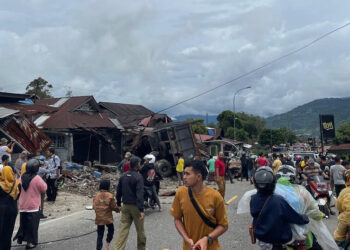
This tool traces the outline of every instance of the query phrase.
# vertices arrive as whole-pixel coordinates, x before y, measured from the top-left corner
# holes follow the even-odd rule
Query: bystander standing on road
[[[1,159],[3,155],[8,155],[9,157],[9,162],[11,162],[11,154],[13,151],[13,147],[14,149],[15,142],[12,142],[8,143],[8,140],[5,138],[1,138],[0,153],[0,163],[2,163]]]
[[[18,179],[21,175],[21,170],[22,166],[26,161],[27,163],[27,155],[28,155],[27,151],[22,151],[22,152],[16,161],[14,167],[16,176]]]
[[[255,161],[256,159],[254,155],[252,157],[251,155],[247,163],[248,173],[248,177],[250,181],[251,184],[253,184],[253,175],[255,172],[255,167],[256,163]]]
[[[95,223],[97,226],[97,235],[98,233],[97,239],[96,250],[101,250],[103,246],[103,239],[105,228],[106,226],[108,230],[106,241],[106,246],[105,250],[109,250],[110,242],[112,241],[114,232],[113,216],[112,211],[119,213],[119,209],[114,198],[112,193],[109,192],[110,188],[110,180],[101,180],[99,188],[99,192],[96,195],[93,200],[93,208],[96,214]]]
[[[207,171],[205,166],[202,161],[194,160],[195,161],[186,162],[184,172],[184,183],[186,187],[181,187],[178,189],[170,212],[174,219],[175,226],[179,233],[183,239],[183,250],[197,249],[206,250],[217,250],[221,249],[218,239],[228,228],[228,219],[226,214],[225,203],[221,195],[215,190],[204,185],[204,181],[207,175]]]
[[[39,158],[40,165],[39,172],[38,170],[38,174],[46,183],[46,174],[49,174],[50,172],[48,169],[47,162],[45,161],[45,157],[42,155],[37,158],[38,160]],[[41,203],[39,213],[40,219],[45,219],[48,217],[44,215],[44,208],[45,192],[44,192],[42,193],[41,194]]]
[[[272,168],[275,175],[276,175],[278,169],[282,164],[281,160],[280,160],[276,154],[273,154],[273,158],[274,162],[273,161]]]
[[[224,154],[223,152],[219,152],[218,158],[216,159],[215,164],[215,180],[218,186],[218,191],[222,196],[223,200],[224,199],[225,193],[225,189],[226,185],[225,180],[225,173],[226,169],[224,159]]]
[[[131,155],[131,153],[130,152],[126,152],[124,158],[117,166],[117,169],[121,172],[119,173],[123,173],[124,170],[124,166],[126,162],[130,159]]]
[[[341,166],[341,161],[339,158],[335,158],[335,165],[331,166],[330,170],[330,174],[331,180],[333,180],[334,185],[336,194],[336,197],[338,197],[341,191],[341,190],[345,188],[345,181],[344,174],[346,170],[344,166],[342,164]]]
[[[247,182],[248,180],[248,161],[247,157],[245,153],[243,153],[241,159],[240,158],[241,162],[241,182],[245,177]]]
[[[261,153],[263,152],[259,153],[259,157],[257,161],[258,166],[261,167],[265,166],[269,166],[269,161],[265,158],[263,153]]]
[[[178,160],[177,164],[176,169],[178,180],[178,186],[182,186],[183,184],[183,176],[184,160],[183,156],[180,152],[178,155]]]
[[[50,148],[47,153],[48,157],[48,162],[47,160],[48,167],[48,171],[49,171],[46,176],[47,190],[47,201],[55,202],[57,194],[57,190],[56,181],[59,176],[58,177],[59,171],[59,167],[61,164],[60,158],[56,155],[55,154],[55,150],[52,148]]]
[[[123,174],[119,181],[118,186],[116,198],[118,207],[120,207],[123,200],[123,205],[121,209],[121,217],[119,229],[115,245],[115,249],[121,250],[125,249],[130,229],[132,222],[134,222],[137,234],[137,250],[145,250],[146,244],[146,238],[144,230],[144,217],[145,217],[143,204],[144,198],[144,186],[143,179],[142,175],[138,172],[140,169],[140,158],[136,157],[131,157],[130,162],[130,171]]]
[[[19,181],[15,179],[15,175],[11,167],[5,166],[2,170],[1,178],[0,183],[0,250],[7,250],[11,249],[11,239],[18,211],[17,205],[17,201],[19,194]]]
[[[26,173],[21,176],[22,188],[19,200],[20,218],[20,226],[14,240],[17,240],[17,244],[22,244],[22,240],[23,241],[27,242],[26,249],[31,249],[36,247],[38,243],[38,233],[40,217],[39,214],[40,203],[41,193],[46,192],[47,186],[40,176],[37,175],[39,169],[40,163],[38,159],[32,159],[27,162],[26,169]]]
[[[208,183],[209,184],[214,180],[215,166],[215,160],[212,155],[211,155],[209,160],[207,164],[209,170],[208,179],[207,177]]]

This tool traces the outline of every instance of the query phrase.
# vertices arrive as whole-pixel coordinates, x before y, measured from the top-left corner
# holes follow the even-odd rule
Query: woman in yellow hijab
[[[20,191],[19,190],[19,182],[15,179],[15,175],[11,167],[5,166],[2,170],[1,174],[0,187],[0,250],[6,250],[11,248],[11,239],[15,223],[16,218],[18,211],[17,204],[17,200],[19,196]]]

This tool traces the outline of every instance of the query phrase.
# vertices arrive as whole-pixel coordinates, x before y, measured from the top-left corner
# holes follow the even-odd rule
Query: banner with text
[[[321,132],[324,139],[330,138],[334,138],[335,136],[335,128],[334,119],[334,115],[320,115],[320,132]]]

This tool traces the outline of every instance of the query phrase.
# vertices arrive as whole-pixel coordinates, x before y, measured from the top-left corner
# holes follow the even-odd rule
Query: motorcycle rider
[[[258,193],[251,197],[250,210],[253,220],[254,235],[259,241],[259,246],[263,249],[275,249],[273,250],[285,249],[284,245],[292,240],[292,232],[290,224],[297,224],[301,225],[306,224],[310,221],[307,216],[296,212],[286,201],[282,196],[273,193],[276,185],[276,178],[271,168],[267,167],[259,167],[254,176],[254,183]]]
[[[144,181],[144,185],[145,193],[151,193],[151,197],[150,198],[154,200],[157,204],[160,212],[161,211],[162,211],[161,205],[157,194],[157,190],[155,180],[156,182],[156,176],[157,174],[156,169],[154,165],[155,161],[155,156],[151,155],[152,154],[148,154],[144,157],[145,161],[145,162],[140,171],[140,173],[143,177]]]
[[[322,171],[320,167],[315,165],[315,161],[313,159],[309,159],[308,161],[308,165],[303,168],[302,173],[302,177],[304,180],[308,180],[309,178],[321,175],[325,178],[328,178],[328,176]]]

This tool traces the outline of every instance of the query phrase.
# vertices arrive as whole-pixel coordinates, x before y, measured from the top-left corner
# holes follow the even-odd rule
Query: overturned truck
[[[175,166],[181,153],[185,159],[191,159],[197,156],[202,159],[207,157],[205,145],[200,145],[195,141],[190,122],[170,122],[172,123],[160,124],[154,128],[141,130],[135,140],[131,151],[136,155],[142,157],[146,154],[151,153],[157,157],[156,166],[161,174],[166,177],[171,176],[175,171]]]

